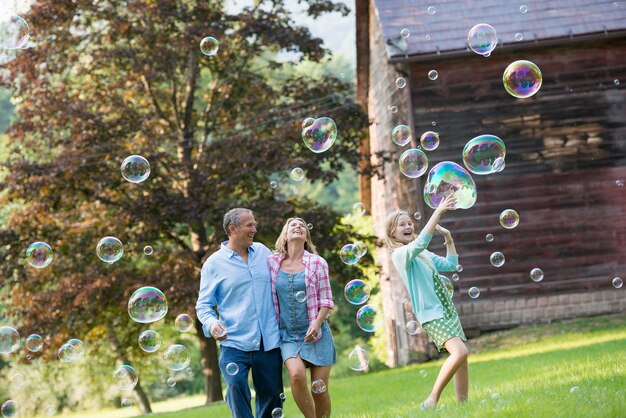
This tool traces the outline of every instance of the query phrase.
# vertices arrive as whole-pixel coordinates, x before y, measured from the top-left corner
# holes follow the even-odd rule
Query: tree
[[[16,101],[17,119],[9,129],[9,156],[4,163],[10,172],[3,183],[2,205],[15,205],[2,232],[2,272],[6,280],[9,313],[20,322],[24,332],[48,330],[48,342],[56,347],[65,339],[105,326],[111,341],[119,340],[118,361],[127,361],[123,340],[139,327],[127,331],[126,300],[140,285],[154,285],[166,293],[171,307],[190,312],[197,296],[200,263],[225,239],[220,227],[223,213],[235,205],[252,207],[262,228],[259,237],[268,244],[275,239],[281,220],[296,212],[312,215],[321,246],[332,248],[346,236],[342,231],[332,233],[336,215],[317,208],[303,196],[282,197],[269,187],[269,178],[298,165],[313,179],[329,183],[345,165],[356,166],[358,141],[364,136],[365,117],[348,95],[349,85],[331,76],[313,79],[303,76],[272,77],[278,70],[291,64],[279,62],[277,52],[288,51],[296,59],[322,60],[327,54],[319,39],[313,38],[306,28],[294,26],[282,1],[260,1],[236,14],[226,14],[221,1],[161,0],[138,1],[47,0],[35,2],[27,19],[36,32],[37,46],[23,51],[8,64],[9,76],[3,79]],[[332,117],[339,127],[340,137],[328,152],[313,155],[299,138],[301,120],[310,115]],[[215,341],[204,338],[198,325],[207,402],[222,399]],[[139,185],[126,182],[119,174],[121,160],[132,154],[144,155],[151,164],[151,176]],[[22,260],[24,249],[36,240],[47,241],[55,250],[55,263],[43,270],[30,269]],[[94,249],[100,237],[115,235],[124,242],[126,256],[112,267],[97,260]],[[346,6],[326,0],[306,0],[307,12],[315,17],[331,11],[347,12]],[[220,40],[219,53],[211,58],[200,54],[199,41],[208,34]],[[146,243],[156,248],[150,259],[140,253]],[[151,410],[147,397],[137,388],[144,412]]]

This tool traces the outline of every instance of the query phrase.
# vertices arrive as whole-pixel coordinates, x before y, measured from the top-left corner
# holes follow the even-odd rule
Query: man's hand
[[[225,340],[227,337],[227,330],[222,323],[218,321],[218,322],[214,323],[211,328],[210,331],[211,334],[215,340],[220,341]]]

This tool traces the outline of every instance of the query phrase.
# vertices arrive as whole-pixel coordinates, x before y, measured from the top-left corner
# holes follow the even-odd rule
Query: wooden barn
[[[382,238],[385,215],[398,208],[421,212],[426,220],[433,211],[424,204],[423,189],[426,175],[412,180],[399,173],[398,158],[405,149],[418,147],[421,133],[432,129],[440,134],[440,147],[428,153],[429,169],[441,161],[453,161],[463,166],[462,151],[468,140],[485,133],[498,136],[506,143],[506,168],[500,173],[473,176],[479,198],[472,208],[447,213],[442,224],[452,231],[463,268],[455,287],[454,300],[468,335],[522,324],[626,311],[626,286],[616,289],[611,282],[616,275],[626,279],[626,185],[626,111],[626,2],[587,0],[517,1],[479,0],[451,1],[357,0],[357,93],[360,103],[368,110],[371,123],[369,141],[362,144],[362,151],[373,156],[365,165],[381,166],[378,175],[360,178],[361,197],[375,220],[377,234]],[[406,364],[429,355],[426,337],[409,335],[404,327],[412,311],[405,290],[389,260],[386,247],[376,254],[381,268],[380,283],[388,345],[388,365]],[[539,66],[544,80],[538,94],[521,100],[506,93],[501,78],[506,67],[515,60],[530,60]],[[498,45],[488,58],[468,49],[467,32],[478,23],[488,23],[497,30]],[[400,123],[412,127],[412,143],[402,148],[391,141],[391,130]],[[499,225],[499,214],[510,207],[520,214],[520,225],[510,230]],[[488,261],[495,250],[504,253],[506,263],[497,269]],[[538,266],[546,277],[540,282],[531,281],[529,271]],[[442,237],[434,237],[430,250],[445,254]],[[467,295],[469,287],[478,286],[481,295],[474,300]],[[395,82],[401,76],[408,82],[402,89]],[[432,69],[439,73],[434,81],[427,76]],[[400,36],[403,28],[411,32],[407,39]],[[486,242],[485,235],[494,234],[493,242]]]

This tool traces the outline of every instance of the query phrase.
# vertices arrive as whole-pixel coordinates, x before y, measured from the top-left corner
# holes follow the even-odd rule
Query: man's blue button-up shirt
[[[218,319],[214,309],[216,307],[222,322],[227,330],[227,339],[220,341],[221,345],[245,351],[260,350],[261,337],[265,351],[279,347],[279,332],[275,309],[272,300],[270,277],[267,258],[272,252],[261,243],[253,243],[248,249],[248,260],[247,264],[235,251],[228,248],[225,241],[219,250],[210,256],[202,266],[199,297],[196,306],[197,315],[203,325],[204,335],[211,337],[210,328]]]

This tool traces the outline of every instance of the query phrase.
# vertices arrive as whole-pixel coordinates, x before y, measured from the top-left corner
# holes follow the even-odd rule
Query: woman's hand
[[[438,223],[435,228],[437,232],[441,234],[447,242],[451,240],[451,235],[450,231],[445,228],[441,227]]]
[[[320,323],[319,325],[317,321],[315,321],[310,324],[308,329],[305,335],[304,340],[305,343],[309,343],[315,341],[321,333],[321,325]]]

